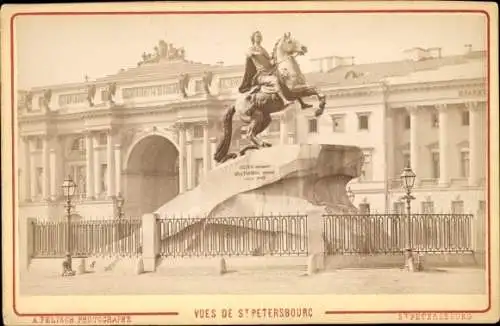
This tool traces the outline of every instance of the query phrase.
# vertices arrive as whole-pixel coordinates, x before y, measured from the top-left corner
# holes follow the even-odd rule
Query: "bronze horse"
[[[252,145],[247,146],[240,150],[239,155],[244,155],[247,150],[271,146],[271,144],[261,140],[257,136],[268,127],[271,121],[271,114],[277,112],[283,111],[285,107],[282,99],[271,91],[267,90],[265,85],[257,86],[258,90],[253,89],[238,96],[234,104],[226,112],[223,119],[223,140],[218,144],[214,158],[217,162],[221,163],[238,156],[238,153],[228,153],[231,143],[233,124],[233,118],[236,113],[240,119],[240,124],[248,126],[246,137],[251,141]],[[303,97],[312,96],[316,96],[319,101],[319,107],[315,112],[316,117],[322,115],[326,104],[326,98],[324,94],[320,93],[316,87],[307,85],[305,79],[295,58],[298,55],[306,54],[307,48],[290,36],[290,33],[286,33],[275,44],[272,54],[272,59],[275,64],[274,69],[274,73],[278,78],[284,94],[288,100],[299,100]]]

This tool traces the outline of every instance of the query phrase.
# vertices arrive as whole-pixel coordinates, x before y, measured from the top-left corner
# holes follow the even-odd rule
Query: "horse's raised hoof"
[[[315,117],[318,117],[322,115],[324,110],[325,109],[320,109],[322,108],[318,109],[315,111]]]
[[[266,148],[267,147],[272,147],[272,144],[266,142],[262,142],[262,145],[261,146]]]

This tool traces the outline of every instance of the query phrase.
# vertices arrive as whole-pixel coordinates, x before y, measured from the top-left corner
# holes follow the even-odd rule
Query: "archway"
[[[139,217],[146,213],[151,213],[179,194],[179,187],[178,150],[172,142],[163,136],[157,135],[152,135],[144,138],[135,144],[131,151],[127,161],[124,176],[124,189],[125,203],[124,212],[127,217]]]

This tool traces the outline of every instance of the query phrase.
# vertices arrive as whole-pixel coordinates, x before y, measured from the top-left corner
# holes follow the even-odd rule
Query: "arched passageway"
[[[127,217],[139,217],[143,214],[152,212],[176,196],[179,192],[178,151],[172,142],[163,136],[152,135],[146,137],[135,144],[129,156],[124,175],[124,195],[126,199],[125,203],[124,212]]]

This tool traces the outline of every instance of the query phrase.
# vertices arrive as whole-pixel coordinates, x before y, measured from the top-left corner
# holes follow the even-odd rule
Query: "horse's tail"
[[[231,142],[232,132],[232,119],[235,112],[235,108],[233,104],[226,112],[224,116],[223,125],[224,136],[222,140],[217,147],[214,157],[215,161],[220,163],[226,156],[229,150]]]

